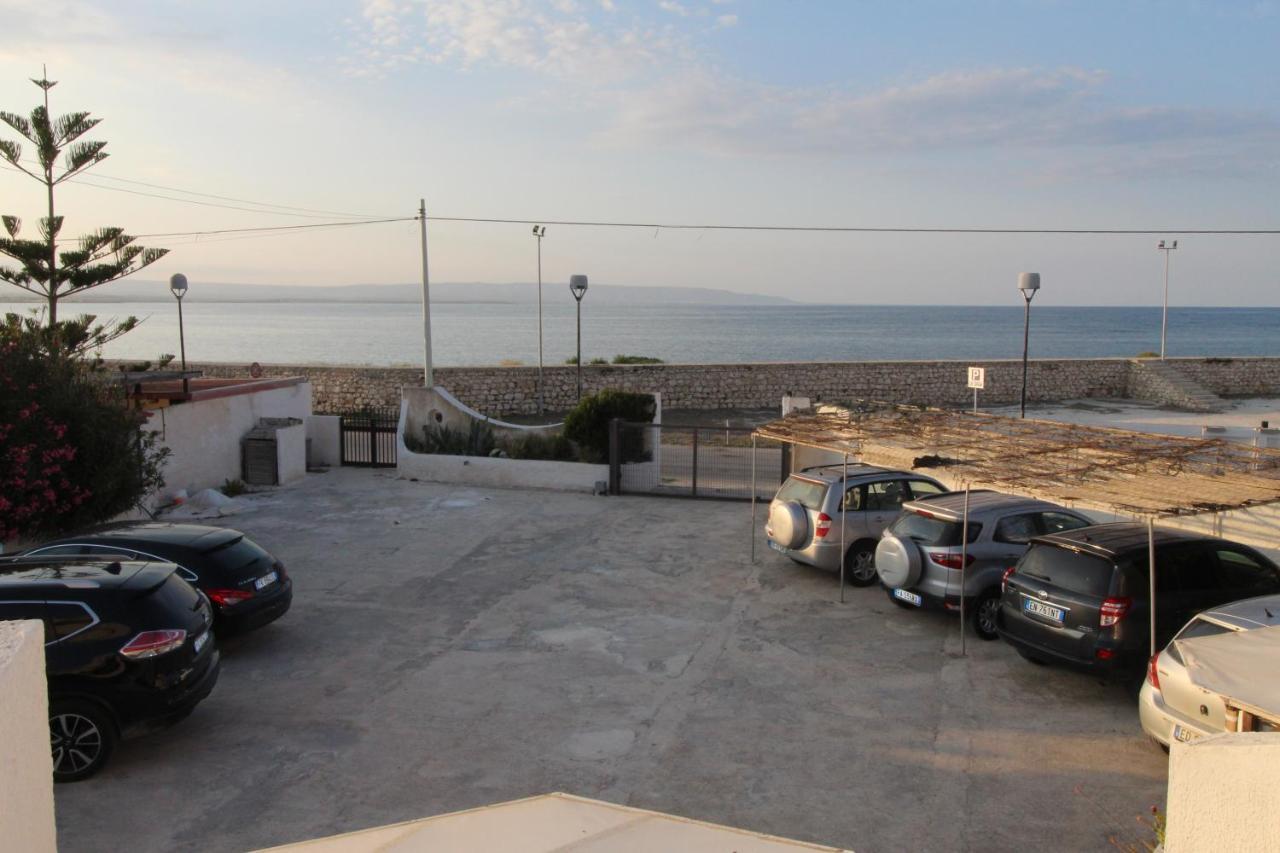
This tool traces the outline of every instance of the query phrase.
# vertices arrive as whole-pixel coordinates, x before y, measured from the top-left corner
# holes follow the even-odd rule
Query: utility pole
[[[539,416],[544,414],[545,393],[544,388],[543,320],[542,285],[541,254],[541,242],[546,232],[546,226],[533,225],[533,233],[537,242],[538,307],[538,346],[539,350],[538,373],[537,408]]]
[[[1162,240],[1158,244],[1158,250],[1164,252],[1165,258],[1162,321],[1160,357],[1164,361],[1166,354],[1167,321],[1168,307],[1168,294],[1169,272],[1170,253],[1178,247],[1176,239],[1169,244]]]
[[[425,199],[420,199],[419,215],[421,239],[422,267],[422,306],[424,334],[424,387],[430,388],[434,386],[432,354],[428,257],[427,224],[425,206]]]

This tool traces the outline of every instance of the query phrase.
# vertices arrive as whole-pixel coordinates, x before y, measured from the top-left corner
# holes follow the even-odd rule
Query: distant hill
[[[201,282],[193,282],[187,300],[194,302],[339,302],[362,303],[419,303],[421,284],[376,284],[333,286],[296,286]],[[711,288],[657,287],[600,284],[592,283],[587,298],[596,304],[703,304],[748,305],[794,304],[794,300]],[[537,301],[537,283],[442,283],[431,285],[431,301],[457,303],[516,303]],[[166,282],[131,279],[95,289],[69,301],[108,302],[135,302],[166,301],[172,299]],[[566,284],[543,282],[544,299],[551,298],[568,288]],[[18,292],[0,291],[0,301],[35,301]]]

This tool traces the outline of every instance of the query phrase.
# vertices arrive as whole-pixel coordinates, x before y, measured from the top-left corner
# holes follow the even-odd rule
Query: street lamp
[[[1028,361],[1029,325],[1030,304],[1040,286],[1040,273],[1019,273],[1018,287],[1024,299],[1025,308],[1024,319],[1024,338],[1020,416],[1025,419]]]
[[[534,225],[531,231],[537,242],[538,297],[538,334],[539,352],[537,406],[539,415],[544,414],[543,346],[542,278],[541,267],[541,242],[546,232],[546,226]]]
[[[1165,256],[1164,285],[1163,299],[1160,356],[1161,360],[1165,359],[1166,349],[1168,299],[1169,265],[1170,252],[1178,248],[1178,244],[1175,239],[1168,244],[1162,239],[1157,246],[1158,250],[1164,252]]]
[[[581,302],[588,288],[588,276],[580,274],[571,275],[569,286],[577,304],[577,397],[580,402],[582,395],[582,364],[581,341]]]
[[[183,392],[187,392],[188,382],[186,374],[187,369],[185,357],[185,338],[183,324],[182,301],[188,290],[188,281],[185,275],[177,273],[171,276],[169,284],[171,292],[177,300],[179,321],[181,364],[183,375]]]

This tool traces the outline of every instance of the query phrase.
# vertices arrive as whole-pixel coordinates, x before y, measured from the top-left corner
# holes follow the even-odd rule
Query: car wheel
[[[98,772],[105,764],[114,748],[117,737],[113,722],[105,710],[91,702],[71,700],[59,700],[51,705],[49,718],[54,780],[58,782],[73,782],[88,778]]]
[[[974,608],[972,622],[975,633],[980,638],[987,641],[997,640],[999,636],[997,631],[998,617],[1001,605],[1001,597],[998,593],[988,592],[979,597]]]
[[[846,580],[852,585],[858,587],[867,587],[877,582],[878,578],[875,566],[875,551],[873,543],[861,542],[853,545],[846,554],[844,560],[844,568]]]

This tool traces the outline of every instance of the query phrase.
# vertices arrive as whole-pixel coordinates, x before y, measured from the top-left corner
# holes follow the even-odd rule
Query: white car
[[[1280,634],[1280,595],[1269,595],[1230,603],[1198,614],[1149,662],[1147,675],[1138,697],[1139,715],[1144,732],[1166,749],[1174,741],[1186,742],[1215,733],[1237,730],[1238,701],[1249,701],[1249,696],[1234,694],[1255,692],[1254,684],[1262,685],[1272,678],[1280,662],[1272,657],[1274,637]],[[1202,642],[1209,638],[1266,628],[1266,643],[1225,643],[1218,639]],[[1237,703],[1231,710],[1228,705],[1233,698]],[[1253,671],[1258,663],[1264,668]]]

